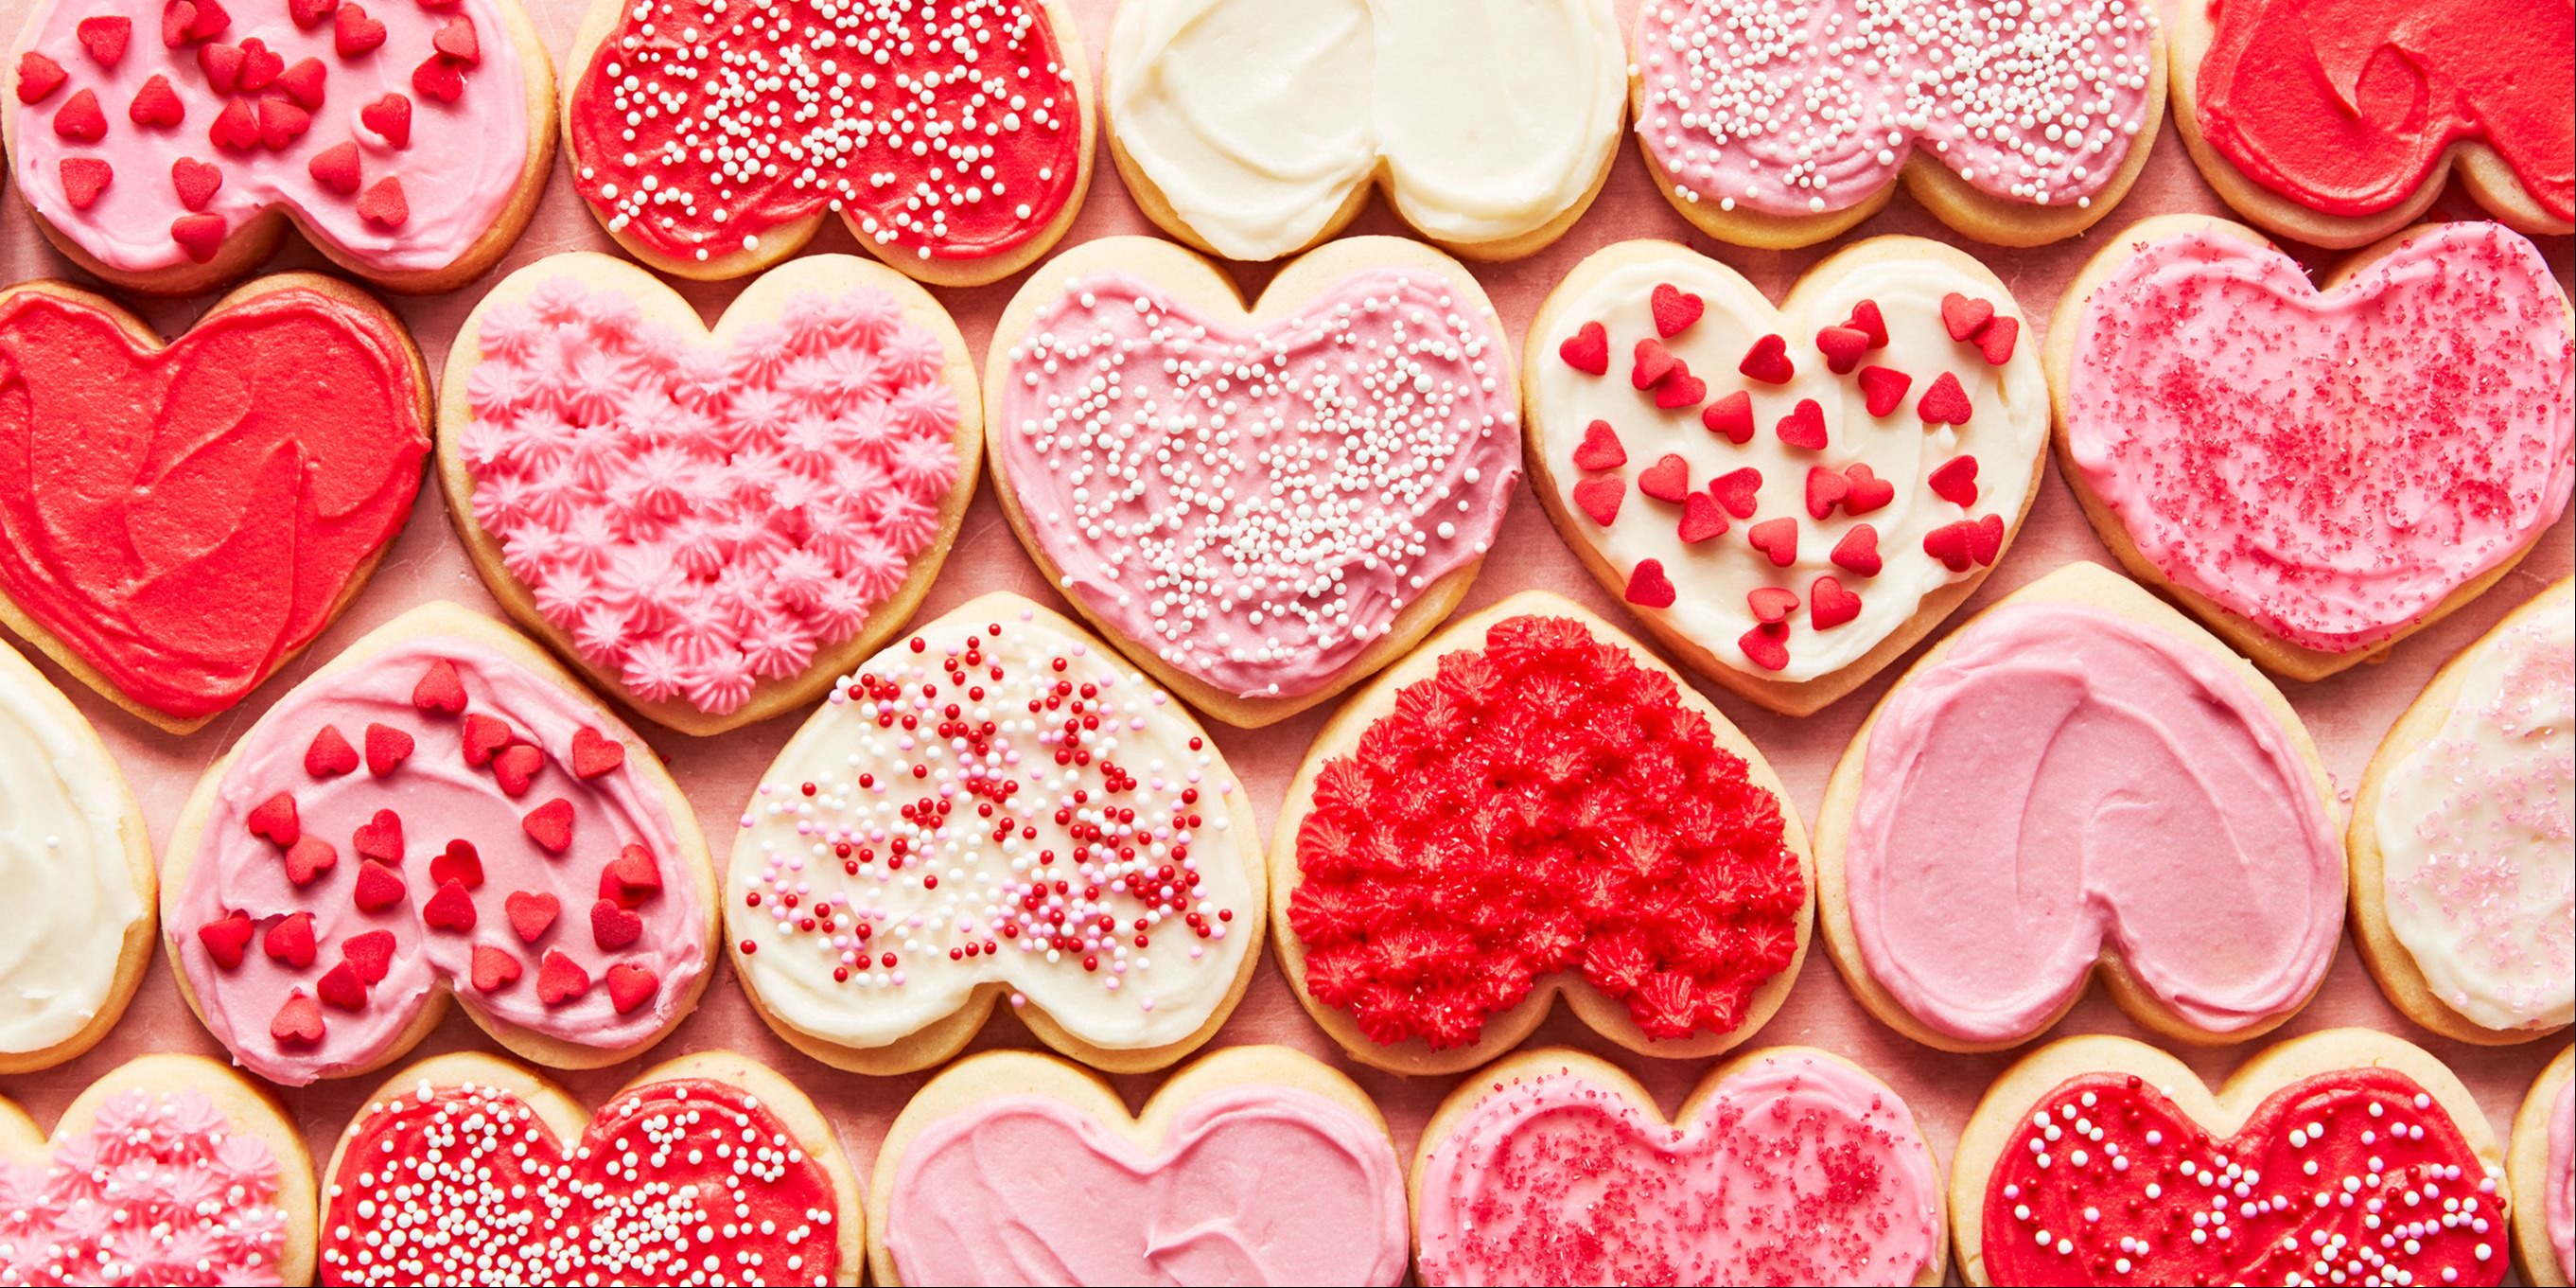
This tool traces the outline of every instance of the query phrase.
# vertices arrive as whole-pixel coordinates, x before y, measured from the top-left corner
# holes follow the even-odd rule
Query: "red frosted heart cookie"
[[[2101,1036],[2070,1038],[2035,1051],[1996,1081],[1963,1131],[1951,1187],[1962,1274],[1970,1284],[2383,1283],[2494,1285],[2504,1278],[2508,1247],[2502,1152],[2474,1099],[2443,1064],[2409,1043],[2373,1031],[2341,1028],[2277,1044],[2247,1063],[2214,1097],[2180,1061],[2129,1039]]]
[[[404,1070],[379,1089],[343,1132],[328,1166],[319,1265],[322,1284],[364,1286],[429,1282],[857,1284],[864,1229],[858,1184],[829,1124],[794,1085],[764,1066],[731,1052],[710,1050],[647,1069],[592,1116],[546,1080],[514,1063],[470,1052],[437,1057]]]
[[[0,359],[13,395],[0,401],[0,452],[24,464],[0,483],[0,618],[101,693],[172,732],[188,732],[237,702],[315,639],[355,595],[410,512],[429,445],[429,389],[408,335],[389,311],[347,285],[303,273],[267,278],[228,295],[167,347],[110,300],[54,283],[35,283],[0,294]]]
[[[710,333],[689,305],[647,272],[605,255],[552,256],[503,280],[467,320],[445,378],[439,462],[454,516],[478,567],[512,613],[598,682],[656,721],[693,733],[716,733],[809,701],[903,625],[943,560],[971,497],[982,440],[980,396],[965,345],[944,310],[916,285],[874,263],[848,256],[813,256],[751,285]]]
[[[1004,513],[1051,582],[1140,665],[1215,719],[1247,727],[1267,724],[1327,698],[1391,660],[1457,605],[1491,547],[1518,473],[1518,400],[1499,321],[1464,266],[1415,242],[1387,237],[1343,238],[1290,264],[1248,311],[1215,266],[1162,240],[1121,237],[1090,242],[1054,259],[1022,287],[996,328],[985,373],[988,451]]]
[[[713,874],[687,805],[654,756],[637,749],[585,777],[574,748],[583,730],[626,746],[633,738],[527,640],[449,603],[428,603],[377,629],[279,701],[201,780],[172,837],[164,874],[162,924],[185,997],[240,1064],[284,1086],[367,1072],[397,1058],[428,1033],[452,992],[475,1020],[513,1051],[551,1066],[589,1068],[632,1057],[663,1037],[696,1005],[713,954]],[[363,742],[370,750],[359,760],[339,752]]]
[[[1528,591],[1449,627],[1375,682],[1336,717],[1309,751],[1274,834],[1272,919],[1284,970],[1314,1018],[1360,1061],[1407,1073],[1467,1069],[1521,1041],[1562,994],[1592,1028],[1642,1054],[1695,1058],[1749,1038],[1781,1003],[1806,946],[1814,885],[1803,831],[1761,756],[1717,710],[1616,630],[1555,595]]]
[[[1087,60],[1071,22],[1054,0],[886,0],[849,8],[792,0],[746,16],[719,0],[594,0],[571,59],[564,121],[576,187],[614,238],[650,265],[686,277],[723,278],[755,271],[792,255],[833,212],[870,251],[910,276],[950,286],[989,283],[1034,262],[1066,231],[1088,185],[1094,133]]]

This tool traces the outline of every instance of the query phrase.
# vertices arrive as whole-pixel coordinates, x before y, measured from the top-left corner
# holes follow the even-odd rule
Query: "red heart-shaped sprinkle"
[[[1966,541],[1969,554],[1979,565],[1990,566],[1999,558],[2006,534],[2004,522],[1999,515],[1990,514],[1969,522]]]
[[[1615,475],[1603,475],[1584,478],[1571,489],[1575,505],[1599,526],[1607,527],[1614,521],[1624,499],[1625,480]]]
[[[425,98],[442,103],[454,103],[461,97],[464,88],[463,73],[454,62],[442,56],[434,55],[414,68],[411,79],[414,90]]]
[[[505,913],[514,931],[523,942],[532,944],[546,933],[560,914],[560,901],[553,894],[515,890],[505,898]]]
[[[315,993],[320,1000],[340,1009],[354,1012],[363,1009],[367,999],[367,986],[361,981],[356,970],[350,963],[343,961],[333,967],[315,982]]]
[[[1849,374],[1871,346],[1868,334],[1855,328],[1838,326],[1821,329],[1816,338],[1817,348],[1826,356],[1828,370],[1835,374]]]
[[[393,868],[378,860],[368,859],[361,864],[353,891],[353,901],[360,910],[371,914],[383,911],[400,903],[407,894],[407,884]]]
[[[94,91],[84,88],[75,94],[57,111],[52,125],[57,136],[76,143],[95,143],[104,138],[108,124]]]
[[[432,858],[429,867],[431,881],[438,886],[455,881],[470,890],[480,888],[485,878],[478,851],[472,843],[462,838],[448,840],[442,853]]]
[[[1776,566],[1785,567],[1795,562],[1798,532],[1794,518],[1781,517],[1758,523],[1748,529],[1748,541],[1751,546],[1767,555]]]
[[[260,139],[257,111],[249,100],[234,98],[225,104],[209,131],[209,138],[218,148],[236,151],[247,151],[258,146]]]
[[[1588,321],[1559,345],[1559,356],[1567,365],[1587,374],[1598,376],[1606,374],[1609,360],[1609,348],[1606,328],[1599,321]]]
[[[223,173],[218,166],[189,157],[182,157],[174,161],[171,172],[174,188],[183,206],[191,210],[203,210],[223,184]]]
[[[263,939],[263,951],[269,957],[298,970],[310,966],[315,959],[317,950],[313,915],[309,912],[296,912],[280,919],[271,926]]]
[[[320,108],[324,102],[327,82],[327,68],[319,59],[309,57],[284,70],[275,78],[278,88],[289,95],[299,105],[309,110]]]
[[[1699,320],[1704,311],[1705,301],[1698,295],[1680,290],[1669,284],[1657,284],[1650,293],[1650,309],[1657,334],[1665,338],[1673,337]]]
[[[304,765],[307,773],[317,778],[332,778],[354,771],[360,763],[357,751],[333,725],[325,724],[314,737],[305,754]]]
[[[1758,469],[1746,465],[1713,479],[1708,491],[1731,514],[1738,519],[1749,518],[1757,511],[1758,495],[1763,479]]]
[[[1625,592],[1627,602],[1648,608],[1669,608],[1676,600],[1675,589],[1659,560],[1650,558],[1640,561],[1632,570]]]
[[[629,844],[622,847],[619,858],[603,866],[599,891],[600,897],[614,899],[623,907],[634,908],[662,891],[662,883],[652,851],[640,845]]]
[[[312,115],[288,98],[273,95],[260,100],[258,110],[260,140],[264,146],[273,151],[282,151],[308,131]]]
[[[555,798],[525,816],[523,826],[527,834],[549,853],[560,854],[569,848],[574,817],[572,805],[564,798]]]
[[[1612,426],[1605,420],[1595,419],[1588,425],[1583,438],[1572,454],[1572,461],[1580,470],[1593,471],[1616,469],[1625,464],[1628,458],[1623,445]]]
[[[1883,347],[1889,342],[1889,336],[1881,309],[1874,300],[1864,299],[1855,304],[1849,317],[1842,326],[1863,332],[1868,337],[1868,347],[1873,349]]]
[[[113,178],[113,167],[106,161],[93,157],[65,157],[58,164],[58,171],[67,201],[77,210],[87,210],[96,202]]]
[[[1634,365],[1631,378],[1633,387],[1642,390],[1653,388],[1667,377],[1678,366],[1679,361],[1658,339],[1646,338],[1638,341],[1634,349]]]
[[[245,912],[235,911],[222,918],[205,923],[197,931],[198,939],[210,958],[219,966],[228,970],[238,968],[244,960],[246,947],[255,933],[255,924]]]
[[[640,938],[642,930],[641,917],[633,911],[620,907],[614,900],[602,899],[595,902],[590,912],[590,921],[595,944],[604,951],[614,951],[630,945]]]
[[[1756,428],[1749,391],[1738,390],[1717,401],[1703,410],[1701,417],[1704,428],[1738,445],[1750,443]]]
[[[1955,374],[1945,371],[1940,374],[1917,405],[1917,417],[1927,424],[1965,425],[1973,414],[1969,400]]]
[[[1819,520],[1825,519],[1850,491],[1849,481],[1840,473],[1821,466],[1814,466],[1809,469],[1805,485],[1806,506],[1810,516]]]
[[[367,822],[355,829],[353,835],[353,849],[360,856],[398,865],[402,862],[404,855],[404,833],[401,819],[394,810],[378,809]]]
[[[295,801],[289,793],[279,792],[252,808],[245,817],[247,830],[253,835],[262,837],[282,847],[292,847],[301,836],[300,822]]]
[[[389,930],[378,929],[363,932],[343,942],[342,951],[344,959],[355,968],[360,978],[370,986],[381,982],[387,977],[397,944],[395,937]]]
[[[1679,454],[1666,454],[1642,472],[1637,479],[1638,490],[1644,495],[1663,502],[1678,504],[1690,490],[1688,463]]]
[[[2000,366],[2009,361],[2015,351],[2019,327],[2018,321],[2012,317],[1996,316],[1984,329],[1976,341],[1981,354],[1990,365]]]
[[[1787,341],[1778,334],[1767,334],[1757,339],[1739,365],[1739,371],[1749,378],[1771,384],[1786,384],[1794,377],[1795,367],[1787,352]]]
[[[1905,373],[1881,366],[1869,366],[1860,371],[1857,381],[1864,395],[1866,409],[1872,417],[1885,417],[1895,412],[1901,406],[1912,380]]]
[[[1935,495],[1964,507],[1972,507],[1979,495],[1975,481],[1978,467],[1974,456],[1959,456],[1937,467],[1928,477],[1929,488]]]
[[[412,754],[415,744],[410,733],[378,723],[370,723],[365,731],[366,761],[371,775],[382,778],[401,765]]]
[[[1783,443],[1794,448],[1821,451],[1827,446],[1827,426],[1820,406],[1814,399],[1800,399],[1790,414],[1780,421],[1776,432]]]
[[[1705,381],[1691,374],[1685,364],[1677,361],[1674,368],[1656,387],[1653,400],[1658,409],[1677,410],[1696,406],[1705,399],[1708,387]]]
[[[492,769],[496,782],[508,797],[515,799],[525,795],[544,765],[544,755],[537,747],[524,743],[517,743],[506,748],[493,758]]]
[[[473,930],[478,920],[477,911],[463,881],[449,880],[440,885],[422,908],[423,921],[431,929],[466,933]]]
[[[1799,597],[1787,588],[1766,586],[1753,589],[1747,596],[1748,606],[1757,621],[1764,623],[1784,622],[1799,606]]]
[[[540,998],[547,1006],[557,1006],[577,999],[588,992],[592,983],[590,975],[579,963],[559,950],[548,950],[541,961],[537,987]]]
[[[1862,604],[1860,596],[1844,588],[1836,577],[1828,575],[1817,577],[1811,585],[1809,596],[1812,626],[1819,631],[1835,628],[1852,620],[1859,614]]]
[[[335,848],[315,836],[304,835],[285,850],[283,862],[291,883],[299,888],[310,884],[322,875],[336,867],[337,855]]]
[[[1696,544],[1724,534],[1729,527],[1727,516],[1715,498],[1707,493],[1693,492],[1684,498],[1682,515],[1678,527],[1678,539],[1685,544]]]
[[[473,947],[470,965],[471,984],[479,993],[491,994],[517,980],[522,976],[523,967],[517,958],[500,948],[478,944]]]
[[[572,740],[570,767],[576,779],[592,780],[615,770],[623,765],[626,755],[626,747],[622,741],[604,737],[593,729],[585,727],[576,731]]]
[[[321,1041],[325,1033],[325,1025],[319,1005],[300,988],[292,989],[272,1021],[271,1036],[279,1044],[315,1044]]]
[[[412,699],[415,708],[425,713],[455,715],[464,711],[468,700],[458,672],[451,661],[442,658],[433,662],[413,690]]]
[[[154,73],[138,90],[129,110],[129,117],[137,126],[149,128],[165,128],[176,127],[184,122],[185,112],[184,104],[165,76]]]
[[[221,43],[210,43],[199,47],[196,53],[196,61],[210,88],[218,95],[233,94],[239,86],[240,75],[245,58],[244,52],[240,47]]]
[[[460,733],[463,758],[468,767],[481,768],[488,766],[496,754],[517,740],[517,734],[505,720],[478,712],[465,715]]]
[[[400,228],[408,219],[408,205],[398,177],[387,177],[368,188],[358,201],[356,208],[361,217],[377,227],[389,230]]]
[[[1830,559],[1835,565],[1864,576],[1875,576],[1882,570],[1883,562],[1878,550],[1877,533],[1873,526],[1865,523],[1856,525],[1846,532],[1831,551]]]
[[[43,101],[67,81],[68,77],[63,68],[48,56],[29,49],[20,55],[17,95],[22,104],[35,104]]]
[[[187,215],[175,220],[171,227],[171,235],[193,262],[203,263],[211,261],[227,237],[228,225],[222,216],[208,213]]]
[[[289,0],[290,15],[299,29],[308,30],[316,26],[323,20],[331,16],[338,5],[338,0]]]
[[[1871,513],[1891,503],[1895,495],[1895,488],[1892,482],[1878,478],[1867,463],[1855,462],[1843,471],[1849,489],[1843,503],[1845,514],[1855,517]]]
[[[459,14],[449,18],[433,36],[432,45],[440,53],[469,66],[479,63],[479,43],[473,23],[466,15]]]
[[[369,17],[359,4],[349,3],[338,8],[335,17],[334,46],[338,55],[344,59],[356,58],[381,46],[387,38],[387,30],[382,23]]]
[[[283,58],[268,48],[264,42],[256,37],[244,40],[241,45],[241,60],[238,70],[238,87],[241,92],[250,93],[262,90],[275,83],[285,66]]]
[[[1749,661],[1766,670],[1777,671],[1785,669],[1789,661],[1789,654],[1786,643],[1788,627],[1785,623],[1756,624],[1739,638],[1738,645]]]
[[[611,966],[604,977],[615,1010],[620,1014],[629,1014],[656,996],[660,983],[658,975],[646,968],[632,963],[622,962]]]
[[[1949,335],[1954,341],[1967,341],[1986,327],[1994,317],[1994,309],[1991,303],[1983,300],[1974,300],[1954,291],[1945,295],[1940,306],[1941,317]]]
[[[123,16],[93,16],[81,20],[76,26],[77,37],[92,60],[103,69],[112,69],[124,56],[130,40],[132,29],[131,19]]]

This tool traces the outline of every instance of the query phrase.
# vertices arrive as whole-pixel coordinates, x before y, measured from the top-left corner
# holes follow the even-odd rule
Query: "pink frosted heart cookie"
[[[848,256],[816,256],[753,283],[710,332],[687,303],[648,273],[608,256],[577,252],[545,259],[503,280],[467,320],[446,373],[438,462],[454,518],[480,571],[512,614],[600,684],[655,721],[692,733],[716,733],[806,703],[906,622],[942,562],[971,497],[982,440],[979,396],[965,345],[945,311],[919,287],[877,265]]]
[[[1789,7],[1764,0],[1648,0],[1638,6],[1633,83],[1637,134],[1652,175],[1678,210],[1713,236],[1742,244],[1786,248],[1825,240],[1884,208],[1899,180],[1946,223],[1982,240],[2028,246],[2077,234],[2107,214],[2142,170],[2163,119],[2166,57],[2154,5],[2138,0],[2085,0],[2049,5],[1978,7],[1941,0],[1817,0]]]
[[[1548,298],[1531,327],[1525,373],[1533,489],[1583,563],[1661,641],[1696,669],[1751,700],[1787,714],[1809,714],[1853,689],[1919,639],[1972,592],[2003,554],[2036,489],[2048,411],[2036,340],[2004,285],[1974,259],[1930,241],[1890,236],[1853,245],[1811,270],[1779,308],[1733,270],[1671,242],[1616,243],[1583,261]]]
[[[2514,1258],[2526,1281],[2544,1288],[2565,1288],[2576,1274],[2576,1049],[2563,1049],[2534,1081],[2514,1120],[2506,1159],[2513,1207]]]
[[[1481,1071],[1449,1095],[1425,1128],[1410,1176],[1421,1282],[1437,1286],[1515,1283],[1726,1283],[1931,1285],[1941,1283],[1947,1252],[1939,1168],[1908,1106],[1876,1078],[1838,1057],[1807,1048],[1782,1047],[1753,1052],[1710,1072],[1668,1123],[1642,1085],[1599,1058],[1562,1048],[1522,1052]]]
[[[1004,512],[1049,579],[1123,650],[1198,708],[1232,725],[1263,725],[1327,698],[1391,660],[1457,605],[1493,542],[1518,471],[1518,401],[1502,330],[1477,282],[1455,261],[1409,240],[1373,237],[1340,240],[1291,264],[1248,311],[1212,264],[1161,241],[1105,238],[1059,256],[1022,288],[996,328],[986,373],[988,451]]]
[[[2576,368],[2567,298],[2537,250],[2525,238],[2490,223],[2425,227],[2383,242],[2316,287],[2297,264],[2244,228],[2199,217],[2170,216],[2128,229],[2070,285],[2047,356],[2066,474],[2098,530],[2134,575],[2175,595],[2238,648],[2272,671],[2313,681],[2374,655],[2480,593],[2521,558],[2566,508],[2576,477]]]
[[[661,1039],[693,1009],[712,965],[714,877],[687,804],[656,758],[530,642],[450,603],[417,607],[363,638],[273,706],[202,778],[181,816],[165,859],[162,924],[183,995],[239,1064],[282,1086],[365,1073],[398,1058],[435,1027],[451,994],[503,1045],[542,1064],[589,1069],[632,1057]]]

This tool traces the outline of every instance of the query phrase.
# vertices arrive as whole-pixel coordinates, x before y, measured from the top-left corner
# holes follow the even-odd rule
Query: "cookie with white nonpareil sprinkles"
[[[1098,1069],[1132,1073],[1169,1065],[1213,1036],[1246,990],[1258,958],[1264,889],[1257,828],[1243,788],[1186,708],[1078,626],[1015,595],[1000,592],[971,601],[900,639],[844,680],[771,765],[743,813],[723,900],[734,965],[754,1006],[781,1036],[815,1058],[852,1071],[892,1074],[939,1064],[961,1048],[1005,999],[1044,1043]]]
[[[828,1122],[796,1087],[764,1065],[730,1052],[709,1050],[646,1069],[591,1114],[546,1080],[515,1063],[471,1052],[439,1056],[408,1068],[381,1086],[343,1132],[324,1175],[320,1221],[319,1282],[356,1288],[419,1283],[721,1283],[829,1286],[859,1283],[865,1227],[858,1181]]]

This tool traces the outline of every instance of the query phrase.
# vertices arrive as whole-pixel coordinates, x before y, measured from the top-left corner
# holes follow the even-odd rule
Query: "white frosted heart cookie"
[[[982,444],[981,396],[967,348],[946,311],[924,290],[880,265],[848,255],[812,255],[752,283],[709,330],[688,303],[649,273],[611,256],[576,251],[529,264],[495,286],[463,324],[443,381],[438,462],[452,517],[486,583],[511,614],[599,685],[657,723],[711,735],[806,704],[905,624],[945,558],[973,492]]]
[[[2047,392],[2031,331],[2004,285],[1978,261],[1934,241],[1892,236],[1854,244],[1813,268],[1778,308],[1732,269],[1672,242],[1619,242],[1588,257],[1551,293],[1531,325],[1524,367],[1532,490],[1593,575],[1685,663],[1748,699],[1787,714],[1809,714],[1850,691],[1910,647],[1969,595],[2003,554],[2036,492],[2048,426]]]
[[[1056,257],[1027,280],[995,328],[985,374],[987,453],[1003,511],[1043,572],[1114,644],[1200,711],[1237,726],[1262,726],[1326,699],[1399,655],[1463,599],[1498,531],[1519,470],[1519,401],[1503,329],[1477,281],[1457,262],[1412,240],[1346,237],[1285,267],[1248,311],[1217,266],[1161,240],[1123,236],[1092,241]]]
[[[2565,1288],[2576,1274],[2576,1048],[2561,1051],[2534,1081],[2513,1122],[2506,1163],[2514,1213],[2514,1260],[2527,1282],[2542,1288]]]
[[[2477,1043],[2525,1042],[2564,1028],[2576,1017],[2576,981],[2568,970],[2576,951],[2576,851],[2576,773],[2571,773],[2576,726],[2576,610],[2571,610],[2571,581],[2564,578],[2511,613],[2442,668],[2384,738],[2355,796],[2349,835],[2354,941],[2384,992],[2409,1018],[2446,1037]]]
[[[1264,891],[1258,832],[1241,785],[1185,708],[1076,625],[1013,594],[984,595],[911,632],[847,677],[772,763],[743,813],[723,900],[735,966],[755,1007],[783,1037],[815,1058],[857,1072],[894,1073],[932,1066],[955,1054],[1005,998],[1042,1041],[1098,1069],[1128,1073],[1167,1066],[1211,1037],[1243,994],[1257,961]]]
[[[1265,260],[1294,254],[1329,239],[1359,213],[1374,185],[1414,229],[1452,253],[1484,261],[1519,258],[1552,243],[1582,214],[1607,178],[1624,116],[1622,38],[1609,0],[1407,0],[1121,0],[1104,59],[1103,96],[1113,159],[1147,217],[1186,244],[1232,260]]]

